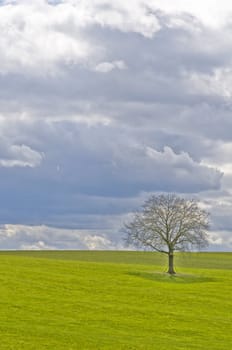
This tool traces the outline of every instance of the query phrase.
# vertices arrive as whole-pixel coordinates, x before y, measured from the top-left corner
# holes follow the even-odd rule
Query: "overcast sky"
[[[232,10],[232,1],[196,0],[67,0],[60,1],[29,0],[1,0],[0,5],[0,240],[0,249],[123,249],[120,227],[151,193],[170,192],[199,199],[204,207],[211,212],[210,250],[232,250]]]

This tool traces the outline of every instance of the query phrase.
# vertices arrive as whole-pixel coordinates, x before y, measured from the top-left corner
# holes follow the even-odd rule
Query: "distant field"
[[[1,335],[0,350],[45,350],[78,350],[123,349],[128,350],[145,349],[169,350],[208,349],[215,350],[232,349],[232,253],[199,253],[177,254],[177,276],[171,277],[164,273],[166,266],[166,258],[158,254],[149,252],[73,251],[39,251],[37,252],[0,252],[0,329]]]

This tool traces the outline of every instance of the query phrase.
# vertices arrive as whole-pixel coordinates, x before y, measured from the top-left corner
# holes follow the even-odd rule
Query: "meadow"
[[[126,350],[155,349],[159,350],[204,349],[219,350],[232,348],[232,253],[190,253],[178,254],[176,258],[177,276],[166,275],[166,258],[157,253],[147,252],[81,251],[7,251],[0,254],[0,350],[88,350],[109,349]]]

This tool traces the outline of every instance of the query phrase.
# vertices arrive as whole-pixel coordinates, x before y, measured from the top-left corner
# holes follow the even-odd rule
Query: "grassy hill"
[[[198,253],[178,254],[177,259],[177,276],[171,277],[164,273],[166,266],[165,257],[155,253],[147,252],[50,251],[36,252],[19,252],[0,252],[0,329],[1,335],[0,350],[44,350],[115,349],[120,350],[145,349],[170,350],[193,349],[232,349],[232,253]]]

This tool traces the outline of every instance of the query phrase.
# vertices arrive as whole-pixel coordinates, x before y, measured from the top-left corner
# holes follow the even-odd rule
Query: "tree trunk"
[[[168,254],[169,264],[168,273],[172,275],[175,274],[174,265],[174,255],[173,251],[170,251]]]

